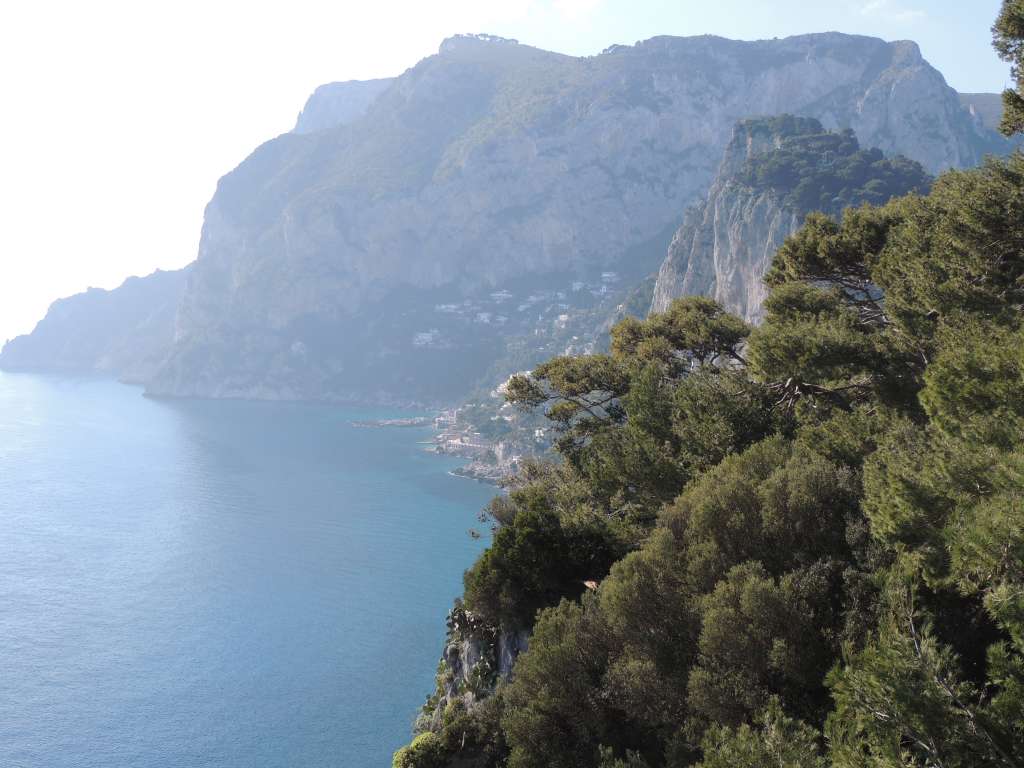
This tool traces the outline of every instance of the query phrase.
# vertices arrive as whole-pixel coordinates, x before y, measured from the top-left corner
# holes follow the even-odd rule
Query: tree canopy
[[[1001,58],[1011,64],[1011,76],[1015,83],[1015,87],[1004,90],[1003,95],[1004,113],[1001,122],[1000,129],[1007,137],[1024,131],[1024,0],[1004,0],[1000,13],[993,28],[994,45]]]
[[[931,179],[920,164],[902,156],[886,158],[878,148],[862,150],[852,130],[829,132],[813,119],[785,117],[764,119],[777,135],[777,145],[768,151],[755,154],[746,161],[737,178],[742,182],[758,189],[770,189],[777,193],[785,205],[804,215],[814,210],[836,215],[846,208],[864,203],[883,204],[894,196],[927,191]]]

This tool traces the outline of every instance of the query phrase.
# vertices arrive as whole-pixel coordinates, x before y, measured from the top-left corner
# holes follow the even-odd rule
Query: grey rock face
[[[781,206],[775,193],[754,191],[731,180],[715,183],[705,204],[689,210],[683,224],[672,241],[665,261],[659,271],[651,308],[651,312],[664,312],[675,298],[690,295],[701,295],[713,298],[729,311],[751,322],[760,320],[762,304],[768,293],[761,279],[770,266],[775,252],[801,224],[796,213]]]
[[[656,267],[664,233],[679,225],[679,212],[707,190],[734,122],[746,116],[787,112],[817,117],[828,127],[850,126],[866,144],[913,157],[933,171],[977,163],[986,136],[914,45],[830,33],[759,42],[736,42],[713,37],[657,38],[588,58],[570,58],[502,40],[459,37],[396,79],[354,121],[314,132],[285,135],[265,144],[222,181],[207,210],[195,276],[181,303],[172,350],[149,386],[150,392],[174,395],[435,400],[462,394],[469,370],[484,370],[499,336],[470,350],[457,339],[422,349],[414,345],[438,328],[430,309],[441,303],[476,299],[518,280],[538,285],[614,270],[622,275]],[[321,126],[311,112],[299,127]],[[753,205],[750,216],[768,215]]]
[[[438,694],[438,699],[430,715],[418,725],[422,728],[437,731],[441,728],[443,714],[450,703],[460,702],[468,709],[472,709],[478,702],[492,694],[496,685],[510,680],[519,655],[528,649],[530,634],[527,630],[510,631],[504,630],[497,633],[494,639],[471,637],[452,640],[444,647],[441,659],[445,672]],[[497,669],[491,667],[493,659],[497,659]]]
[[[738,178],[746,161],[755,156],[778,148],[779,137],[763,135],[751,135],[739,124],[725,152],[717,175],[704,201],[686,210],[683,223],[674,236],[658,274],[650,312],[664,312],[675,298],[691,295],[703,295],[714,299],[729,311],[751,322],[760,319],[761,307],[767,293],[761,278],[770,266],[775,252],[799,226],[801,220],[796,211],[786,209],[773,189],[754,189]]]
[[[101,373],[114,375],[128,382],[141,383],[150,378],[165,355],[173,337],[174,321],[190,270],[186,268],[178,271],[158,271],[148,276],[128,278],[120,287],[110,291],[92,288],[86,292],[55,301],[30,335],[20,336],[7,342],[0,353],[0,368],[7,370],[24,370],[75,373]]]
[[[309,98],[297,119],[293,133],[300,134],[312,133],[326,130],[353,122],[364,115],[376,98],[393,82],[393,77],[363,81],[348,81],[331,83],[319,86]]]

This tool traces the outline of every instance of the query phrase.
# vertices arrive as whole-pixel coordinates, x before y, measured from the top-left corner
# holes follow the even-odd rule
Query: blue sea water
[[[444,634],[444,615],[461,585],[461,574],[484,545],[467,534],[493,489],[446,474],[454,463],[422,451],[425,429],[352,427],[350,421],[394,414],[310,404],[150,400],[136,389],[106,380],[0,373],[0,766],[19,768],[365,767],[389,766],[392,750],[409,739],[412,717],[430,689]]]

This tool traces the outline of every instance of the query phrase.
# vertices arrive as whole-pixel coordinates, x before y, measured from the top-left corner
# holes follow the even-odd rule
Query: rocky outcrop
[[[327,130],[350,123],[363,116],[377,97],[393,82],[393,77],[363,81],[348,81],[331,83],[319,86],[309,98],[298,117],[293,132],[297,134],[312,133]]]
[[[749,322],[759,322],[767,289],[762,280],[778,248],[802,223],[807,212],[817,209],[838,216],[843,208],[865,202],[879,204],[896,195],[925,191],[930,180],[920,167],[901,158],[887,162],[878,150],[863,151],[851,133],[827,133],[816,119],[784,117],[743,121],[736,126],[715,180],[705,200],[687,211],[658,273],[650,311],[663,313],[674,299],[688,295],[707,295]]]
[[[705,204],[688,210],[683,224],[670,244],[667,257],[659,272],[651,308],[651,312],[664,312],[675,298],[690,295],[701,295],[713,298],[729,311],[751,322],[759,319],[762,304],[768,293],[761,279],[770,265],[775,252],[789,235],[799,227],[800,219],[795,211],[783,209],[773,192],[717,184]]]
[[[184,292],[190,269],[157,272],[145,277],[131,277],[113,291],[91,288],[85,292],[56,301],[31,333],[8,341],[0,353],[0,368],[7,370],[24,370],[73,373],[100,373],[112,375],[133,383],[142,383],[152,376],[171,344],[177,307]]]
[[[429,697],[415,728],[420,731],[439,730],[445,713],[454,706],[470,709],[481,700],[492,694],[498,684],[510,680],[516,660],[529,646],[529,633],[525,630],[509,630],[490,627],[477,620],[458,604],[449,613],[447,620],[447,639],[440,661],[435,693]]]

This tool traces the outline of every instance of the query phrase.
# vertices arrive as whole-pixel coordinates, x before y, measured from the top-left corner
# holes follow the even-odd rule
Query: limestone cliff
[[[895,195],[926,191],[931,180],[919,165],[900,157],[888,159],[878,150],[862,150],[851,132],[825,132],[817,120],[785,116],[742,121],[737,125],[706,199],[686,212],[683,223],[674,236],[658,274],[650,311],[663,312],[674,298],[687,295],[707,295],[750,322],[758,322],[767,292],[762,280],[778,247],[800,226],[807,212],[817,209],[838,217],[844,208],[867,202],[879,205]]]
[[[148,276],[128,278],[120,287],[110,290],[91,288],[85,292],[54,302],[32,333],[8,341],[0,353],[0,368],[7,370],[26,370],[73,373],[100,373],[114,375],[128,382],[142,383],[151,377],[171,343],[177,307],[184,292],[190,268],[175,271],[158,271]]]
[[[773,192],[754,190],[726,182],[715,184],[705,203],[688,210],[683,223],[670,244],[667,256],[659,271],[651,307],[652,312],[664,312],[674,298],[689,295],[711,296],[730,311],[750,321],[758,319],[766,291],[761,280],[775,252],[798,227],[800,220],[795,211],[783,209]]]
[[[516,370],[531,366],[571,324],[571,319],[657,270],[684,208],[706,193],[737,119],[788,112],[818,118],[826,128],[853,128],[864,144],[917,159],[931,171],[975,164],[999,137],[973,117],[913,44],[831,33],[745,43],[714,37],[660,37],[590,57],[572,58],[487,36],[461,36],[445,41],[440,50],[393,80],[332,84],[313,94],[293,131],[266,143],[220,181],[206,212],[198,258],[176,316],[173,341],[148,386],[152,394],[438,402],[460,396],[502,359]],[[580,348],[588,341],[570,336],[566,343]]]

